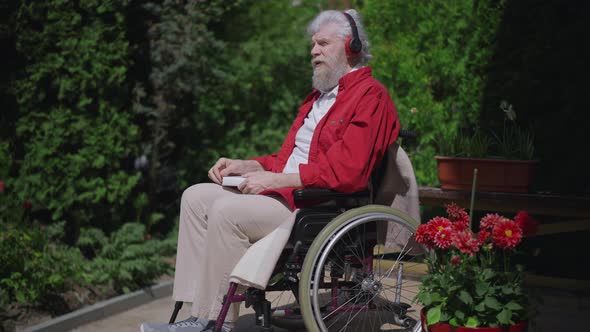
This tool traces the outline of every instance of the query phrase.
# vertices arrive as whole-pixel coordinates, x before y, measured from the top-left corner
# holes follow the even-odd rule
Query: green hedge
[[[53,220],[64,220],[73,224],[92,224],[113,228],[121,224],[127,214],[126,207],[129,196],[139,179],[139,174],[131,168],[138,137],[138,126],[134,124],[130,107],[127,71],[130,64],[125,18],[128,1],[110,1],[84,0],[77,2],[55,0],[51,1],[23,1],[17,11],[15,32],[17,52],[25,57],[26,67],[19,80],[14,83],[19,115],[16,125],[16,137],[12,144],[14,153],[21,162],[15,165],[17,173],[15,178],[6,180],[11,194],[19,197],[21,201],[31,201],[34,210],[49,210]]]
[[[494,40],[503,10],[504,1],[485,0],[479,1],[466,0],[456,1],[413,1],[409,0],[387,1],[372,1],[368,0],[362,12],[373,47],[374,60],[372,64],[377,78],[390,90],[402,122],[402,127],[414,130],[419,134],[418,145],[411,155],[419,185],[433,185],[437,183],[434,155],[438,152],[437,141],[451,140],[462,126],[475,126],[482,108],[483,89],[486,82],[487,66],[494,49]]]

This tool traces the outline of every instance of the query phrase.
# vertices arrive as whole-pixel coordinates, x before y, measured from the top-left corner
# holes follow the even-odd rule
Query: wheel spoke
[[[401,243],[400,239],[413,235],[417,224],[406,222],[403,218],[382,207],[373,207],[377,212],[364,212],[370,210],[366,207],[358,209],[358,214],[349,211],[334,219],[316,238],[305,258],[301,279],[305,286],[300,287],[300,294],[305,294],[301,300],[306,324],[311,331],[373,331],[390,330],[395,325],[401,326],[405,331],[409,324],[415,325],[420,320],[413,317],[417,315],[418,310],[411,306],[420,281],[407,279],[407,271],[411,275],[419,271],[422,251],[416,255],[416,248],[410,239]],[[388,252],[381,246],[375,247],[377,222],[393,222],[400,231],[393,238],[401,247],[395,259],[388,259]],[[317,292],[326,287],[334,292],[328,301],[321,300]],[[403,275],[398,269],[403,262]],[[395,299],[400,299],[400,304],[394,303]],[[322,303],[331,303],[321,308]],[[317,325],[317,330],[312,327]]]

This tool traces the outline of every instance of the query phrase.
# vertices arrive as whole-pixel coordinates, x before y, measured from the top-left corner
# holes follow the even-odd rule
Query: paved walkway
[[[171,297],[166,297],[140,306],[106,318],[98,321],[96,321],[72,330],[74,332],[104,332],[108,331],[127,332],[140,332],[139,326],[143,322],[168,322],[172,313],[174,302]],[[246,332],[257,331],[254,320],[254,312],[251,307],[247,309],[242,305],[240,311],[240,317],[236,325],[235,332]],[[178,315],[178,320],[184,319],[190,315],[190,304],[185,304]],[[275,332],[288,332],[286,330],[275,327]]]
[[[164,323],[168,322],[174,306],[174,300],[169,296],[145,304],[109,317],[84,325],[73,330],[75,332],[101,332],[106,331],[129,332],[140,332],[139,327],[142,322],[160,322]],[[240,309],[240,317],[236,323],[235,332],[247,332],[258,331],[258,327],[255,324],[254,311],[250,308],[245,308],[243,302]],[[267,299],[273,303],[283,304],[294,303],[294,298],[291,293],[279,292],[267,293]],[[184,319],[190,315],[190,304],[185,304],[179,313],[177,321]],[[417,284],[414,284],[411,288],[405,289],[402,298],[407,298],[415,293]],[[274,327],[274,332],[288,332],[284,329]],[[418,312],[420,308],[416,307],[414,312]],[[400,331],[396,328],[388,331]]]
[[[138,332],[140,324],[147,321],[152,322],[168,322],[174,305],[174,301],[170,296],[162,299],[156,300],[113,316],[108,317],[104,319],[90,323],[73,330],[73,332],[103,332],[107,331],[128,332]],[[240,311],[241,316],[237,324],[236,332],[240,332],[255,331],[255,327],[253,315],[253,311],[242,306]],[[190,315],[190,304],[183,306],[178,316],[178,320],[184,319]],[[276,332],[281,332],[286,330],[275,329]]]
[[[555,332],[559,331],[576,332],[588,332],[586,321],[590,311],[590,300],[588,295],[574,294],[557,290],[544,290],[541,295],[543,304],[538,309],[537,317],[531,323],[529,332]],[[166,297],[109,317],[82,326],[72,331],[79,332],[103,332],[107,331],[128,332],[138,332],[140,324],[147,320],[154,322],[168,322],[174,303],[171,297]],[[253,311],[242,306],[240,318],[237,323],[235,332],[248,332],[257,331],[254,322]],[[178,315],[180,320],[185,318],[189,315],[190,305],[185,305]],[[288,332],[283,329],[275,328],[275,332]]]

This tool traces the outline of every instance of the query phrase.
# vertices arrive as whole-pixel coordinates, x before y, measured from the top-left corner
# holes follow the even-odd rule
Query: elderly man
[[[370,57],[368,40],[356,10],[344,12],[330,10],[322,12],[307,27],[312,41],[313,91],[306,98],[279,152],[275,154],[253,158],[249,160],[219,159],[207,174],[214,183],[195,184],[184,192],[181,201],[178,246],[173,298],[177,301],[192,302],[191,317],[175,324],[142,324],[141,331],[208,331],[219,313],[229,284],[229,274],[251,244],[269,234],[294,213],[295,205],[292,192],[295,188],[308,187],[328,188],[343,192],[355,192],[366,188],[372,171],[382,158],[388,146],[396,140],[399,130],[398,118],[392,101],[386,89],[371,76],[371,69],[365,66]],[[237,175],[245,178],[236,188],[221,185],[224,177]],[[238,315],[235,306],[227,316],[223,331],[229,331]]]

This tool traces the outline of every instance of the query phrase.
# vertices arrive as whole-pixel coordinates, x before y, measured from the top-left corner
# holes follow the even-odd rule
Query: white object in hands
[[[241,182],[245,180],[245,178],[240,176],[227,176],[222,178],[222,186],[233,186],[237,187]]]

